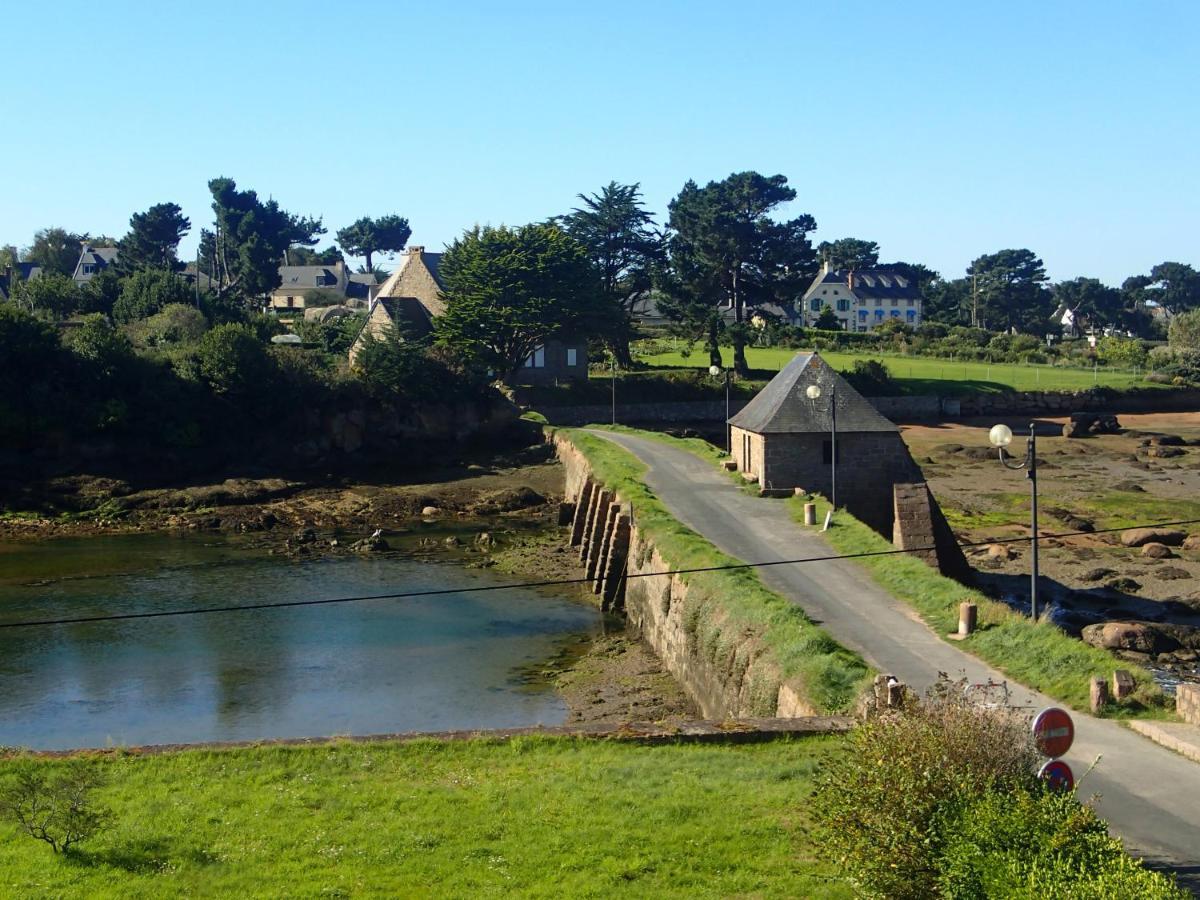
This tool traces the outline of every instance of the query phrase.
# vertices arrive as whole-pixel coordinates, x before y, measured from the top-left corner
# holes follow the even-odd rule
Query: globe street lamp
[[[709,369],[710,375],[715,378],[724,375],[725,398],[725,420],[726,454],[731,453],[731,427],[729,423],[730,415],[730,379],[728,370],[722,370],[721,366],[713,365]]]
[[[1038,602],[1037,597],[1039,570],[1038,543],[1038,513],[1035,423],[1030,423],[1025,458],[1019,463],[1013,464],[1006,461],[1005,450],[1012,442],[1013,432],[1008,426],[1001,424],[994,425],[989,432],[990,443],[997,448],[1000,462],[1007,468],[1017,470],[1025,468],[1031,487],[1031,614],[1034,621],[1038,619]]]
[[[830,493],[831,511],[836,509],[836,397],[835,388],[831,386],[830,395],[831,439],[831,486]],[[814,402],[822,396],[822,391],[820,386],[816,384],[810,384],[805,391],[807,397]]]

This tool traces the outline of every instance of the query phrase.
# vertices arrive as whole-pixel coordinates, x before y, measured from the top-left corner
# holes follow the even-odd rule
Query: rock
[[[1103,434],[1120,434],[1122,430],[1115,415],[1100,413],[1077,412],[1071,414],[1069,423],[1065,424],[1062,432],[1064,437],[1072,438]]]
[[[1200,534],[1196,535],[1190,535],[1186,538],[1181,546],[1184,550],[1191,551],[1200,551]]]
[[[1149,542],[1141,546],[1141,555],[1153,559],[1161,559],[1174,558],[1175,555],[1167,545],[1156,542]]]
[[[1142,585],[1137,581],[1129,577],[1119,577],[1106,582],[1104,586],[1110,590],[1128,593],[1132,593],[1141,589]]]
[[[1109,702],[1109,696],[1108,683],[1102,678],[1097,676],[1090,679],[1090,709],[1093,715],[1100,714],[1103,709]]]
[[[1153,446],[1147,449],[1147,456],[1152,458],[1165,459],[1176,458],[1186,455],[1186,451],[1178,447],[1166,446]]]
[[[443,544],[450,547],[458,546],[462,543],[457,537],[453,536],[449,536],[443,540]]]
[[[439,515],[441,511],[439,507],[430,505],[428,506],[424,506],[421,511],[421,515],[425,517],[433,517]]]
[[[360,540],[351,545],[350,550],[357,552],[379,552],[389,550],[390,546],[384,538],[372,536]]]
[[[1011,560],[1016,558],[1016,554],[1008,545],[998,544],[992,544],[987,547],[986,552],[989,558],[997,560]]]
[[[340,546],[340,543],[338,539],[334,538],[329,541],[329,546],[332,548],[336,548]]]
[[[1081,638],[1087,643],[1104,649],[1153,653],[1169,652],[1179,647],[1179,643],[1163,634],[1154,624],[1143,622],[1109,622],[1086,626],[1081,632]]]
[[[1184,446],[1187,442],[1181,437],[1177,435],[1159,435],[1149,438],[1149,444],[1157,446]]]
[[[1084,533],[1091,533],[1095,531],[1094,523],[1089,520],[1075,516],[1067,516],[1063,520],[1068,527],[1074,531]]]
[[[475,539],[475,543],[481,546],[492,546],[495,542],[493,537],[489,532],[485,531],[478,534]]]
[[[1139,547],[1152,542],[1170,546],[1181,546],[1187,536],[1186,532],[1176,530],[1156,528],[1137,528],[1127,530],[1121,533],[1121,542],[1124,547]]]
[[[516,488],[491,492],[484,495],[470,507],[470,511],[476,514],[488,515],[525,509],[546,504],[546,498],[528,486],[521,486]]]
[[[1129,492],[1145,492],[1144,487],[1137,483],[1129,480],[1124,480],[1113,485],[1114,490]]]
[[[1165,566],[1155,570],[1154,575],[1161,580],[1179,580],[1190,579],[1191,575],[1188,571],[1178,567],[1172,566]]]
[[[1119,701],[1124,699],[1132,694],[1136,686],[1135,680],[1128,670],[1119,669],[1114,671],[1112,681],[1112,694],[1113,698]]]
[[[1091,569],[1083,573],[1079,576],[1080,580],[1087,582],[1096,582],[1118,574],[1115,570],[1100,567]]]
[[[297,543],[302,545],[316,542],[316,535],[312,528],[307,528],[299,531],[294,535],[294,538]]]

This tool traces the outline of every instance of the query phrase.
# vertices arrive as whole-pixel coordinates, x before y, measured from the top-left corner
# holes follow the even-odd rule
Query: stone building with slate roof
[[[739,471],[753,477],[762,488],[791,490],[797,487],[829,497],[831,485],[832,435],[831,400],[836,403],[837,499],[850,512],[890,538],[892,526],[893,485],[924,481],[920,471],[910,456],[896,426],[879,412],[816,353],[798,355],[730,421],[730,446]],[[806,395],[809,385],[817,385],[822,393],[815,401]]]
[[[442,298],[439,270],[443,253],[427,253],[421,245],[406,250],[395,272],[382,284],[372,300],[368,319],[350,351],[350,363],[354,364],[363,345],[369,336],[380,340],[392,326],[401,326],[406,334],[421,335],[431,330],[433,319],[445,312],[446,305]],[[572,340],[552,340],[535,350],[526,361],[521,371],[520,381],[529,384],[550,384],[587,377],[587,345],[585,339]]]
[[[903,274],[884,266],[854,271],[833,270],[827,261],[800,301],[804,323],[812,326],[826,306],[833,311],[843,329],[853,332],[867,332],[889,320],[898,320],[916,328],[922,321],[922,302],[918,285]]]
[[[767,489],[792,491],[796,488],[830,497],[833,454],[832,403],[836,404],[837,501],[840,506],[902,548],[924,550],[915,554],[947,575],[970,582],[972,572],[953,534],[898,430],[815,352],[798,355],[729,422],[731,451],[738,470]],[[808,398],[808,389],[815,384],[821,391],[817,399]]]
[[[102,247],[93,247],[89,244],[84,244],[72,277],[76,284],[81,287],[85,285],[93,278],[106,268],[115,263],[119,254],[119,250],[116,246]]]

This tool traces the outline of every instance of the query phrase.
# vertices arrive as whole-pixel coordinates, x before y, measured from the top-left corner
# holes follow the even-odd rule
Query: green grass
[[[749,634],[758,636],[767,647],[785,680],[791,680],[815,709],[832,712],[847,710],[864,686],[870,671],[863,660],[812,623],[798,607],[766,588],[753,568],[681,575],[689,587],[687,624],[700,652],[718,668],[738,666],[737,649]],[[568,429],[561,432],[587,457],[596,479],[633,506],[634,521],[672,568],[688,569],[741,563],[719,551],[709,542],[677,521],[644,484],[645,466],[637,457],[610,441],[583,431]],[[754,715],[774,715],[776,708],[778,684],[764,683],[753,687]],[[705,442],[678,441],[692,451]]]
[[[841,745],[831,737],[748,745],[675,745],[648,747],[630,743],[520,737],[511,741],[384,743],[180,752],[158,756],[97,759],[88,763],[106,769],[111,782],[96,795],[116,813],[116,825],[66,858],[0,824],[0,894],[11,897],[168,898],[183,896],[256,898],[413,896],[630,897],[852,897],[810,839],[805,800],[818,762]]]
[[[1142,380],[1139,373],[1101,369],[1095,371],[1081,368],[964,362],[924,357],[891,355],[867,352],[820,351],[822,358],[839,370],[849,370],[857,359],[881,359],[908,393],[953,395],[970,393],[1016,391],[1060,391],[1081,390],[1099,386],[1114,388],[1143,387],[1149,389],[1155,386]],[[782,348],[746,348],[747,361],[756,376],[767,379],[784,367],[800,351]],[[695,350],[686,358],[679,352],[666,352],[638,357],[638,361],[657,369],[707,369],[707,356],[702,350]],[[730,348],[721,348],[727,358],[733,352]]]

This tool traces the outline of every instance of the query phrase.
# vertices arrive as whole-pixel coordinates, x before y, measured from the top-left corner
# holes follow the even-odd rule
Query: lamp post
[[[725,420],[726,454],[731,453],[731,427],[729,423],[730,417],[730,383],[729,372],[716,365],[711,365],[709,371],[710,375],[714,377],[724,376],[725,400]]]
[[[1036,438],[1035,423],[1030,423],[1025,458],[1020,463],[1014,464],[1007,462],[1005,458],[1005,448],[1010,445],[1013,438],[1013,432],[1008,426],[1001,424],[994,425],[989,433],[990,443],[997,448],[1000,462],[1007,468],[1017,470],[1026,468],[1026,475],[1030,482],[1031,493],[1031,614],[1034,621],[1038,619],[1038,588],[1039,566],[1037,474],[1036,463]]]
[[[831,510],[836,510],[836,389],[831,385],[830,394],[831,440],[831,485],[830,494]],[[806,396],[811,400],[817,400],[823,395],[820,385],[812,384],[806,388]]]
[[[611,424],[615,426],[616,422],[616,363],[615,354],[610,354],[611,376],[611,416],[612,420]]]

